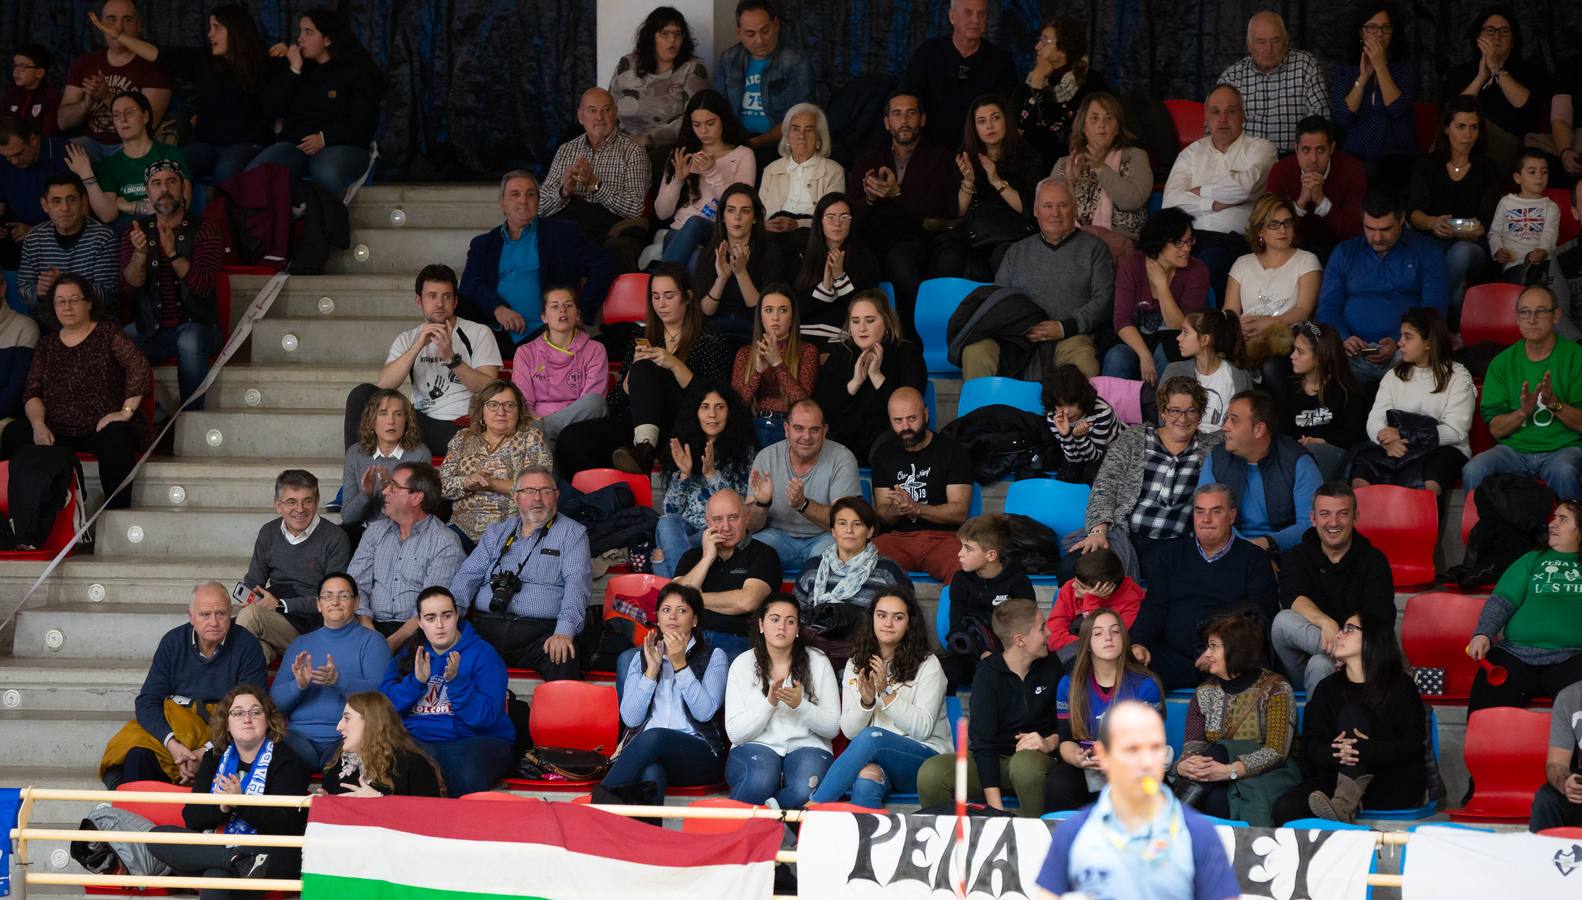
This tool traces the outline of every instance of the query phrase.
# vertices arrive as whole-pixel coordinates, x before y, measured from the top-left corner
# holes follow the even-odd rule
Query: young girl
[[[784,279],[782,255],[778,247],[767,240],[763,222],[763,207],[751,184],[735,183],[726,188],[719,198],[719,213],[709,239],[702,247],[692,273],[692,282],[703,314],[710,327],[737,347],[744,345],[754,328],[755,310],[761,298],[761,285]]]
[[[574,291],[562,284],[545,289],[541,317],[545,327],[541,336],[518,347],[515,352],[511,379],[523,396],[527,412],[535,417],[546,441],[553,443],[565,426],[575,422],[600,418],[606,413],[607,352],[602,342],[592,339],[581,325]]]
[[[1178,375],[1194,377],[1207,393],[1208,402],[1198,426],[1200,432],[1217,432],[1221,429],[1226,408],[1232,395],[1255,386],[1251,374],[1242,367],[1244,346],[1239,317],[1233,312],[1214,310],[1202,310],[1185,315],[1177,340],[1180,353],[1185,359],[1165,367],[1161,382]]]
[[[843,334],[843,317],[848,299],[854,292],[876,288],[883,277],[879,263],[865,243],[851,240],[853,228],[853,210],[846,194],[828,193],[818,201],[796,283],[805,337],[817,343],[822,349],[839,340]]]
[[[665,167],[654,201],[654,212],[660,220],[673,217],[662,255],[664,261],[690,265],[695,251],[708,238],[719,208],[718,200],[726,187],[735,183],[756,184],[756,162],[747,134],[724,97],[714,90],[701,90],[687,102],[677,145]]]
[[[1091,484],[1105,451],[1119,430],[1118,420],[1109,404],[1100,397],[1086,376],[1074,365],[1067,364],[1056,367],[1044,381],[1043,398],[1048,426],[1054,439],[1062,452],[1058,478],[1066,481]]]
[[[1314,458],[1324,479],[1344,477],[1348,449],[1364,441],[1363,428],[1367,413],[1364,396],[1352,373],[1337,332],[1332,326],[1308,321],[1294,326],[1290,362],[1293,377],[1284,384],[1280,394],[1279,431],[1298,439]]]
[[[1571,297],[1568,283],[1555,258],[1561,212],[1557,204],[1544,194],[1549,182],[1548,158],[1541,150],[1526,148],[1519,153],[1513,178],[1518,188],[1516,193],[1503,195],[1497,204],[1487,240],[1495,262],[1503,267],[1502,279],[1509,283],[1547,286],[1553,291],[1558,308],[1568,317],[1571,313]]]
[[[781,282],[765,287],[759,303],[750,345],[737,350],[732,373],[732,388],[750,407],[759,446],[764,447],[784,439],[784,417],[792,405],[812,394],[819,369],[818,347],[813,342],[804,342],[800,329],[798,310],[790,289]]]
[[[831,740],[839,729],[840,710],[834,673],[826,654],[803,643],[796,600],[785,594],[773,594],[758,608],[757,629],[752,632],[752,652],[740,654],[732,664],[727,678],[725,729],[733,745],[725,769],[731,800],[757,805],[768,802],[782,809],[803,807],[833,761]]]
[[[336,729],[343,740],[324,769],[323,793],[367,797],[393,795],[435,797],[446,796],[444,781],[435,762],[408,734],[389,699],[376,690],[347,695],[341,719]]]
[[[849,791],[852,804],[882,810],[888,793],[915,791],[917,770],[928,758],[954,749],[944,702],[946,680],[939,659],[929,651],[926,620],[912,592],[894,587],[879,593],[855,642],[853,656],[843,669],[841,730],[851,742],[830,767],[811,799],[816,803],[837,801]]]

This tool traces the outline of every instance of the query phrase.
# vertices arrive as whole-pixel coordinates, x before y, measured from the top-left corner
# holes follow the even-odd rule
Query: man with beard
[[[177,359],[181,398],[191,397],[208,372],[210,355],[221,347],[221,331],[217,320],[216,287],[223,254],[222,242],[213,227],[188,212],[184,200],[187,181],[174,161],[160,158],[149,165],[144,176],[153,216],[136,218],[121,240],[121,291],[134,310],[135,324],[130,334],[153,365],[173,356]],[[203,409],[200,397],[191,408]]]
[[[884,531],[874,542],[879,552],[910,571],[924,571],[944,584],[960,569],[958,529],[969,515],[973,480],[972,460],[964,448],[950,437],[928,430],[928,414],[921,393],[905,386],[894,391],[887,406],[893,437],[880,441],[870,454],[875,508]]]
[[[867,243],[883,264],[884,270],[895,289],[895,303],[905,331],[913,340],[917,338],[913,321],[917,290],[927,270],[930,225],[940,225],[959,214],[952,207],[955,171],[949,151],[921,141],[926,119],[917,95],[903,90],[894,92],[887,99],[884,126],[891,138],[890,144],[859,154],[848,172],[846,193],[858,222],[854,234]]]

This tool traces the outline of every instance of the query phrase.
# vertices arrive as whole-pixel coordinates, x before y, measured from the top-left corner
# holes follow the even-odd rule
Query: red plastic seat
[[[1205,105],[1200,101],[1175,99],[1162,101],[1173,119],[1180,148],[1184,148],[1204,136],[1205,130]]]
[[[73,477],[65,506],[58,514],[44,542],[35,550],[18,550],[0,551],[0,560],[16,561],[33,560],[52,560],[61,549],[69,544],[75,532],[74,524],[77,511],[81,501],[81,489]],[[0,465],[0,519],[10,520],[9,498],[9,461],[2,461]]]
[[[137,814],[148,820],[155,826],[186,827],[183,815],[184,804],[117,800],[112,802],[113,807]],[[172,890],[154,887],[146,888],[97,886],[84,886],[83,891],[84,895],[103,896],[171,896]],[[117,788],[117,792],[150,792],[190,794],[191,788],[156,781],[135,781],[121,784]]]
[[[724,834],[738,831],[751,820],[747,818],[727,819],[683,818],[681,822],[681,831],[694,834]],[[691,802],[688,807],[701,808],[755,809],[760,807],[726,798],[705,798]]]
[[[627,573],[610,577],[607,582],[604,600],[604,620],[621,619],[631,622],[634,628],[633,646],[640,646],[652,627],[630,615],[617,611],[614,600],[620,598],[635,602],[649,612],[648,622],[655,621],[658,590],[671,579],[651,574]]]
[[[1408,600],[1401,628],[1402,647],[1410,665],[1421,668],[1441,668],[1445,670],[1444,694],[1422,696],[1429,702],[1466,702],[1479,665],[1466,654],[1467,646],[1474,632],[1486,598],[1455,593],[1430,592],[1413,596]]]
[[[1440,133],[1438,106],[1434,103],[1427,101],[1415,101],[1412,106],[1416,145],[1420,153],[1428,153]]]
[[[617,692],[613,686],[592,684],[576,681],[559,681],[540,684],[533,693],[529,723],[530,733],[535,746],[597,751],[608,756],[614,753],[619,740],[620,722]],[[560,791],[584,790],[597,782],[507,778],[506,785],[514,790]]]
[[[587,494],[613,484],[624,483],[629,486],[638,505],[652,508],[653,502],[651,477],[633,474],[610,468],[585,469],[574,475],[571,482],[573,487]]]
[[[1467,544],[1472,528],[1479,520],[1479,516],[1475,502],[1475,489],[1470,489],[1465,492],[1460,528],[1460,539],[1463,547]]]
[[[1473,418],[1471,429],[1468,436],[1470,450],[1474,456],[1494,446],[1496,442],[1483,416],[1479,407],[1474,407]],[[1481,401],[1481,383],[1478,387],[1479,400]]]
[[[1545,836],[1574,839],[1582,839],[1582,827],[1556,827],[1539,831],[1538,834]]]
[[[1559,244],[1567,243],[1582,233],[1582,223],[1573,212],[1574,195],[1569,190],[1562,188],[1549,188],[1544,192],[1546,196],[1553,200],[1560,209],[1561,217],[1558,235]]]
[[[1468,718],[1464,751],[1468,772],[1476,786],[1471,803],[1448,812],[1452,821],[1525,822],[1530,815],[1533,795],[1544,783],[1550,718],[1549,713],[1509,707],[1495,707],[1473,711]]]
[[[1522,338],[1516,323],[1515,303],[1524,288],[1520,285],[1497,282],[1471,286],[1466,289],[1461,316],[1461,334],[1466,345],[1470,346],[1482,342],[1492,342],[1503,347],[1514,343]]]
[[[456,799],[467,800],[500,801],[525,801],[535,799],[500,791],[478,791],[463,795]]]
[[[1432,583],[1435,572],[1433,555],[1438,536],[1438,511],[1435,496],[1425,489],[1415,489],[1392,485],[1372,485],[1357,489],[1357,529],[1389,558],[1393,582],[1398,588]]]
[[[613,282],[604,302],[602,315],[604,324],[627,322],[641,323],[645,321],[650,276],[645,273],[629,273],[618,276]]]

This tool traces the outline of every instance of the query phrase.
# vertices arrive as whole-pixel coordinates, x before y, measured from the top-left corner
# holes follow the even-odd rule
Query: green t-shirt
[[[1524,344],[1520,341],[1498,354],[1488,367],[1482,391],[1481,412],[1486,421],[1520,408],[1523,381],[1535,390],[1548,371],[1556,398],[1569,406],[1582,405],[1582,346],[1558,335],[1555,346],[1547,358],[1537,363],[1528,359]],[[1548,410],[1540,408],[1512,433],[1501,439],[1501,443],[1521,453],[1544,453],[1582,444],[1582,435],[1568,427]]]
[[[1494,593],[1516,608],[1505,628],[1505,639],[1512,644],[1545,649],[1582,648],[1582,565],[1577,554],[1547,549],[1528,553],[1511,565],[1498,581]]]
[[[190,171],[183,153],[175,146],[155,141],[147,154],[135,159],[126,156],[124,150],[120,150],[96,165],[94,170],[101,189],[108,193],[112,193],[135,203],[147,198],[146,168],[156,160],[167,159],[176,163],[185,177],[191,179]]]

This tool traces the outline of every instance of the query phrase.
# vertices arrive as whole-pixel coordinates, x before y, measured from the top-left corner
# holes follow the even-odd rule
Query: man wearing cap
[[[136,218],[121,240],[121,296],[131,304],[135,323],[126,329],[154,365],[173,356],[177,359],[181,398],[192,395],[207,374],[210,356],[221,347],[221,331],[217,316],[217,280],[224,251],[215,229],[188,211],[184,201],[186,180],[175,162],[160,158],[149,165],[145,174],[148,200],[154,215]],[[203,409],[201,397],[191,407]]]

